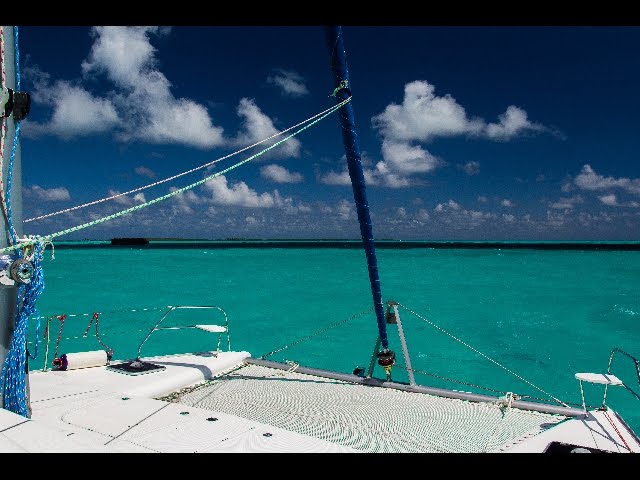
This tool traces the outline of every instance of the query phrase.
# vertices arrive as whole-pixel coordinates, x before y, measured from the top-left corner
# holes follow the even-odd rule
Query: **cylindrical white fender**
[[[58,370],[69,370],[101,366],[107,365],[108,361],[107,351],[103,350],[92,351],[62,354],[59,358],[54,360],[54,364]]]

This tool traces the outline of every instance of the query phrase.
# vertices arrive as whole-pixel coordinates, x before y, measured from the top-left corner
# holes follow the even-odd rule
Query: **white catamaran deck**
[[[166,370],[140,375],[128,375],[100,367],[64,371],[30,372],[32,416],[30,420],[5,410],[0,410],[0,450],[31,452],[428,452],[491,452],[544,451],[551,441],[573,443],[580,438],[590,438],[590,444],[584,447],[624,452],[640,450],[635,438],[611,410],[607,414],[616,424],[615,430],[601,412],[575,418],[517,409],[484,402],[475,402],[352,383],[330,378],[252,364],[248,352],[221,352],[146,358],[152,363],[165,366]]]

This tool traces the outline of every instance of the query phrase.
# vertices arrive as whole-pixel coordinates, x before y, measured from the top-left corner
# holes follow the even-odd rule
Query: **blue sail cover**
[[[342,130],[343,141],[347,159],[349,175],[351,179],[362,239],[366,257],[381,345],[386,350],[388,346],[387,332],[380,285],[372,226],[370,217],[358,138],[356,133],[352,102],[349,102],[342,107],[338,113]],[[326,30],[327,45],[330,56],[334,83],[336,89],[334,93],[338,102],[343,101],[351,95],[349,88],[349,76],[342,34],[342,28],[338,26],[328,26]]]

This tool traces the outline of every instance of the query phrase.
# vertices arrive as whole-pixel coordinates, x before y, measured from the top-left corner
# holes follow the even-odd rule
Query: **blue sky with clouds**
[[[637,240],[640,232],[639,86],[640,82],[640,27],[397,26],[347,26],[343,30],[351,79],[352,101],[361,148],[374,233],[377,238],[467,240]],[[277,133],[332,106],[332,79],[322,26],[194,26],[152,27],[26,26],[19,29],[22,87],[32,95],[32,109],[21,129],[25,220],[140,187],[204,164]],[[360,238],[338,119],[334,114],[263,156],[187,192],[115,220],[59,238],[63,240],[125,236],[205,238]],[[46,235],[147,201],[215,173],[258,151],[254,149],[172,181],[106,202],[25,224],[25,233]]]

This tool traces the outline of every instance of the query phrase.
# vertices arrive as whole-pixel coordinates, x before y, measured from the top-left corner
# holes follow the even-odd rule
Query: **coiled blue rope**
[[[35,247],[33,259],[34,274],[29,284],[21,284],[18,289],[17,312],[14,332],[8,353],[0,375],[0,387],[2,391],[3,404],[5,409],[26,417],[31,416],[27,402],[26,379],[28,369],[27,364],[27,355],[31,356],[27,350],[27,331],[28,319],[33,315],[38,316],[37,332],[39,332],[40,324],[39,315],[36,308],[36,303],[45,286],[41,263],[44,249],[42,244],[38,243],[33,246]],[[38,341],[36,341],[35,354],[32,358],[37,357]]]
[[[0,374],[0,386],[4,408],[8,410],[26,417],[30,417],[26,388],[26,380],[28,371],[27,357],[36,358],[38,353],[39,340],[40,320],[36,307],[36,303],[45,286],[41,262],[43,256],[44,246],[40,243],[34,243],[33,248],[33,255],[32,259],[34,270],[30,283],[18,285],[15,326],[9,350]],[[6,200],[7,210],[7,224],[11,240],[14,245],[18,243],[17,235],[13,225],[11,205],[11,195],[14,163],[20,134],[20,121],[16,125],[8,168]],[[27,330],[29,318],[35,314],[37,318],[35,352],[33,356],[27,349]],[[20,90],[19,51],[18,40],[18,27],[14,26],[15,54],[16,91]],[[23,256],[22,250],[17,249],[18,258]]]

